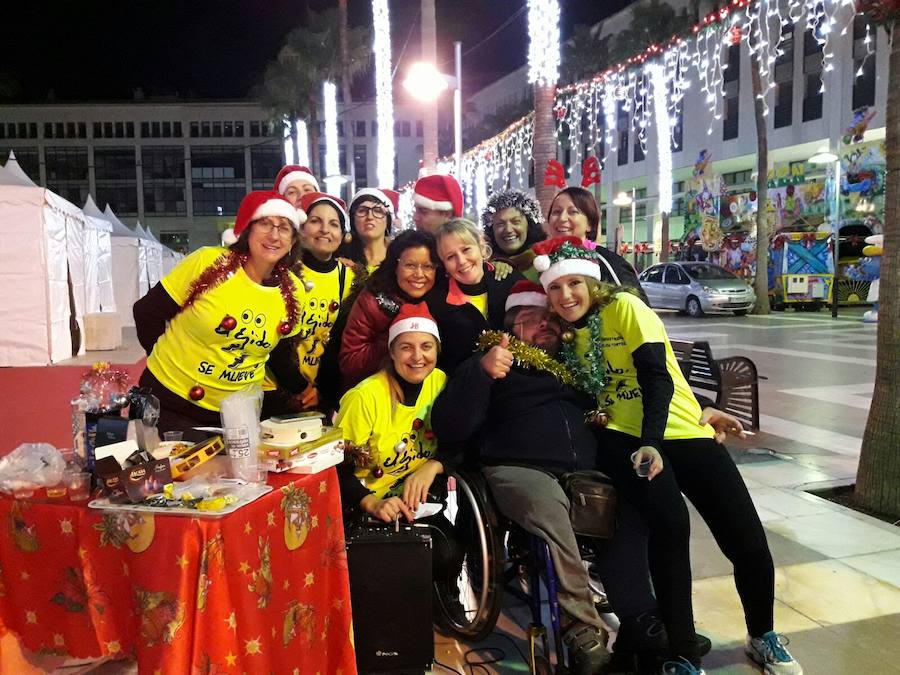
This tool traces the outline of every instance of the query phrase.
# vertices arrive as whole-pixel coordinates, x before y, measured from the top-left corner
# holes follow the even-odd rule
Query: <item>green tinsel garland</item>
[[[573,374],[578,388],[598,399],[606,384],[606,372],[601,343],[602,323],[599,310],[595,309],[588,318],[587,323],[590,339],[590,346],[586,354],[587,365],[578,357],[575,347],[575,338],[568,342],[563,342],[560,352],[563,362],[568,372]]]
[[[543,350],[497,330],[483,332],[479,337],[477,343],[477,350],[486,351],[495,346],[499,345],[504,337],[508,338],[509,342],[506,348],[510,351],[517,365],[537,370],[542,370],[551,374],[562,383],[571,386],[578,386],[570,371]]]

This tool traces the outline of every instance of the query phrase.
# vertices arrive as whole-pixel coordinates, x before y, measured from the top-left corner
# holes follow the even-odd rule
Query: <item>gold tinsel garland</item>
[[[486,351],[495,346],[499,346],[505,336],[510,340],[506,349],[513,355],[514,361],[517,365],[536,370],[542,370],[551,374],[562,383],[571,386],[576,386],[574,378],[564,365],[557,361],[543,350],[500,331],[485,331],[479,337],[477,343],[477,349]]]

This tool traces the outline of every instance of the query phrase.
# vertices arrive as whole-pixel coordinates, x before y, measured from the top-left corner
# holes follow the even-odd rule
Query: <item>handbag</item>
[[[569,512],[572,528],[576,535],[605,539],[612,539],[616,528],[617,492],[610,478],[600,471],[585,470],[563,474],[559,481],[570,502]]]

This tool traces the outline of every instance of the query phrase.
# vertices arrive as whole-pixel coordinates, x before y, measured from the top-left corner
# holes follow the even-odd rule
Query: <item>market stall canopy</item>
[[[39,187],[27,174],[21,167],[16,159],[14,151],[11,150],[5,164],[0,169],[0,185],[18,185],[28,187]]]

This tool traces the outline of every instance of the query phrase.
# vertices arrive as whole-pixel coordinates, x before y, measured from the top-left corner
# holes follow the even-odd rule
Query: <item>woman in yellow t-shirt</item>
[[[688,675],[700,672],[700,656],[693,625],[689,547],[690,522],[682,493],[690,499],[711,530],[724,555],[733,563],[736,586],[743,604],[748,632],[745,648],[749,656],[772,672],[802,673],[773,628],[774,568],[766,537],[748,491],[732,459],[690,389],[678,365],[660,318],[633,293],[603,283],[598,255],[572,235],[537,243],[535,263],[552,309],[570,328],[560,353],[561,360],[575,376],[577,385],[597,398],[598,410],[591,413],[599,431],[598,468],[611,476],[622,493],[641,511],[649,529],[648,554],[651,574],[665,624],[673,659],[664,671]],[[730,432],[743,433],[739,421],[721,412]],[[637,472],[649,460],[646,477]]]
[[[224,397],[263,379],[268,355],[281,339],[297,333],[306,290],[303,279],[289,271],[299,253],[298,227],[306,215],[277,193],[255,190],[242,199],[233,230],[225,233],[223,240],[231,244],[228,248],[204,247],[190,254],[133,307],[138,339],[149,355],[139,385],[150,388],[161,402],[160,430],[183,430],[185,439],[201,440],[205,435],[192,429],[196,426],[219,426],[219,406]]]

